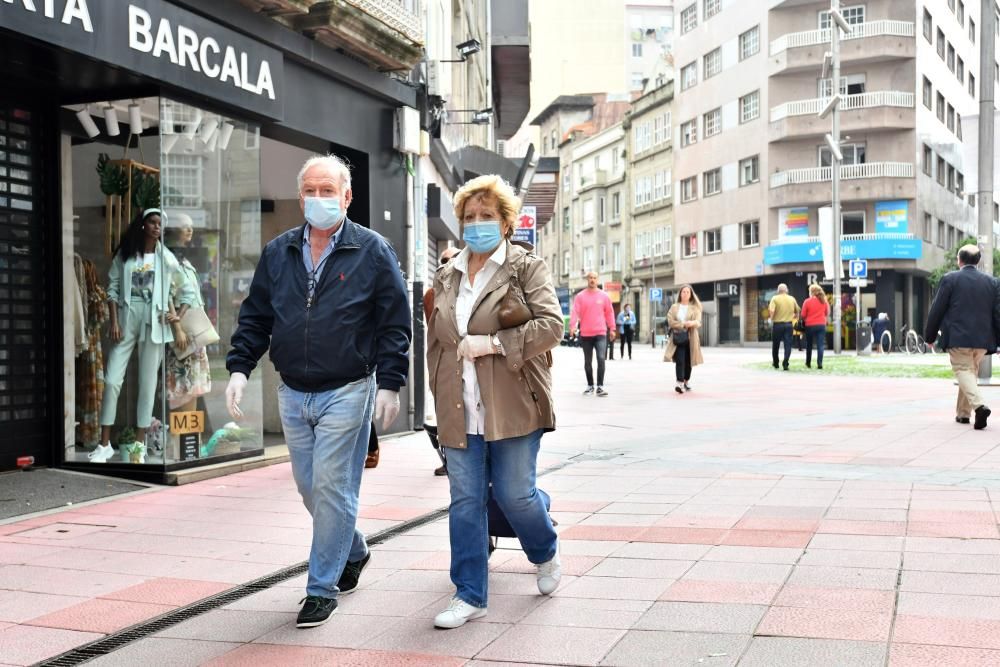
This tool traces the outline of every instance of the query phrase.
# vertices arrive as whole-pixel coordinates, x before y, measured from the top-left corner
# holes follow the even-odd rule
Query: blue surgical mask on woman
[[[304,215],[309,224],[320,230],[327,230],[337,225],[345,217],[345,213],[341,210],[339,198],[304,197]]]
[[[502,240],[500,223],[496,220],[465,223],[463,230],[463,240],[472,252],[484,254],[497,248]]]

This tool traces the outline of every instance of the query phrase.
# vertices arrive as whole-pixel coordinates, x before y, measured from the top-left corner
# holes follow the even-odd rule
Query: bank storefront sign
[[[897,236],[887,235],[880,237],[874,234],[871,238],[845,239],[841,241],[841,255],[843,260],[860,259],[919,259],[922,255],[922,240],[903,234]],[[816,240],[802,243],[781,243],[768,246],[764,253],[764,263],[768,265],[821,262],[823,257],[821,244]]]
[[[284,59],[280,52],[253,39],[162,0],[0,0],[0,28],[11,30],[164,82],[275,119],[283,118],[282,80]]]

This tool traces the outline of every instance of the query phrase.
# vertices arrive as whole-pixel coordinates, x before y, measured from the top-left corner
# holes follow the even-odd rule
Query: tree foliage
[[[965,245],[978,245],[977,239],[973,237],[966,237],[958,242],[955,246],[948,251],[945,256],[945,261],[928,276],[928,281],[933,291],[936,290],[944,275],[949,272],[957,269],[956,259],[960,248]],[[1000,271],[1000,249],[994,248],[993,253],[993,273]]]

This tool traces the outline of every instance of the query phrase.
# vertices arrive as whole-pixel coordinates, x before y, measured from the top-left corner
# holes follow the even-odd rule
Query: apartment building
[[[647,86],[647,92],[633,102],[624,122],[627,145],[629,199],[625,204],[631,211],[625,222],[625,237],[630,240],[630,254],[622,280],[624,287],[624,302],[631,304],[637,316],[639,340],[652,341],[653,333],[664,335],[662,323],[671,303],[674,273],[673,220],[674,203],[672,183],[673,150],[671,109],[674,95],[674,81],[658,77],[652,86]],[[652,288],[660,289],[658,301],[650,297]]]
[[[824,279],[819,231],[819,210],[831,205],[831,156],[822,136],[830,130],[830,119],[816,117],[833,92],[833,82],[823,76],[823,62],[831,37],[828,3],[781,0],[752,4],[718,0],[700,0],[679,6],[676,58],[680,74],[675,117],[678,147],[674,175],[678,205],[675,227],[679,252],[676,281],[694,283],[698,295],[708,303],[708,339],[734,343],[769,340],[765,306],[779,283],[787,283],[795,296],[804,297],[809,282]],[[858,304],[850,289],[843,300],[845,324],[875,312],[888,312],[896,325],[923,321],[930,296],[926,275],[944,260],[944,250],[974,228],[974,211],[965,195],[961,115],[975,112],[976,104],[978,1],[910,2],[871,0],[842,6],[842,13],[853,29],[841,37],[840,119],[844,160],[841,169],[843,259],[869,259],[869,281]]]

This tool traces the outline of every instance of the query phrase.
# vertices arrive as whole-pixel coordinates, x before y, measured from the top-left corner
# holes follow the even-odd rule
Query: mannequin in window
[[[169,405],[172,410],[186,411],[195,410],[198,397],[211,392],[211,371],[206,348],[199,347],[182,359],[178,359],[173,346],[168,346],[166,353],[167,396]],[[184,213],[171,213],[171,229],[167,231],[168,245],[178,262],[191,298],[193,299],[192,306],[204,308],[199,272],[191,262],[191,250],[194,233],[194,228],[192,218]],[[185,295],[174,289],[171,295],[173,305],[180,317],[188,307],[179,300]]]
[[[184,309],[194,303],[194,296],[174,255],[160,241],[162,227],[165,217],[159,209],[148,209],[136,216],[127,229],[114,256],[109,274],[108,291],[111,349],[108,356],[100,418],[101,432],[98,447],[87,456],[91,462],[104,463],[116,453],[110,443],[111,427],[115,424],[118,399],[132,352],[138,347],[139,362],[136,416],[136,442],[144,443],[146,430],[150,425],[164,345],[173,341],[184,342],[184,333],[179,327],[180,313],[176,312],[170,294],[176,292],[178,301]]]

